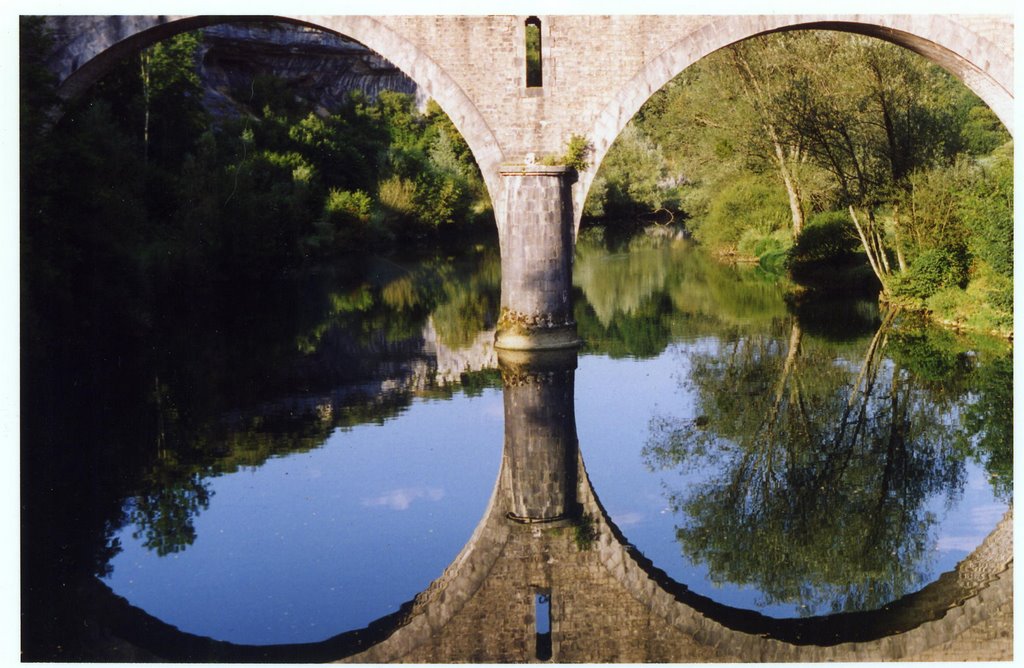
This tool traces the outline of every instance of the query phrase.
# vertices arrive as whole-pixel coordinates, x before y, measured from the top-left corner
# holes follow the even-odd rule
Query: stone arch
[[[176,34],[216,24],[236,22],[283,22],[301,25],[348,37],[362,44],[392,63],[410,78],[444,110],[467,143],[476,160],[493,202],[500,187],[497,167],[505,160],[493,131],[468,95],[443,68],[414,44],[377,19],[367,16],[163,16],[53,17],[48,20],[49,26],[61,39],[62,48],[50,61],[59,78],[58,94],[63,99],[73,99],[102,77],[121,58]]]
[[[1013,58],[988,37],[986,31],[989,27],[983,18],[975,24],[965,17],[895,15],[891,16],[833,16],[760,15],[718,17],[698,30],[684,35],[655,57],[650,60],[629,80],[597,115],[588,135],[594,147],[593,167],[582,174],[574,192],[577,232],[584,202],[600,164],[614,140],[646,101],[679,73],[702,58],[723,47],[759,35],[792,30],[830,30],[854,33],[878,38],[914,51],[947,70],[975,93],[989,106],[1012,135],[1014,103],[1013,86]]]

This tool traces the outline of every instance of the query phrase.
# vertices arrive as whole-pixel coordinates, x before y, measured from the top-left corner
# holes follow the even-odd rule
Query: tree
[[[794,113],[788,91],[801,61],[793,59],[807,55],[794,48],[800,37],[782,35],[775,38],[759,37],[727,47],[729,58],[741,85],[741,91],[763,132],[751,135],[756,143],[765,143],[786,191],[791,215],[793,238],[798,237],[803,231],[806,217],[800,175],[800,166],[805,157],[804,138],[798,134],[783,135],[784,117]]]
[[[200,45],[200,34],[195,32],[181,34],[160,42],[140,52],[138,59],[142,101],[142,140],[144,157],[148,157],[153,144],[163,161],[179,160],[207,124],[206,113],[202,105],[202,88],[196,68],[196,60]]]
[[[887,298],[904,297],[900,276],[913,271],[915,259],[933,249],[944,248],[942,257],[970,259],[979,232],[1000,240],[996,245],[1008,253],[1007,224],[974,223],[993,219],[972,197],[979,162],[978,151],[991,150],[1007,139],[982,103],[947,73],[907,50],[873,38],[828,31],[798,31],[757,37],[723,48],[691,66],[652,97],[633,121],[638,133],[665,150],[668,178],[662,181],[678,187],[688,226],[697,240],[713,249],[762,256],[797,241],[813,216],[843,211],[849,231],[860,243],[867,263]],[[1001,221],[1010,220],[1004,195],[991,199]],[[782,237],[778,220],[788,208],[791,234]],[[933,288],[963,287],[964,274],[950,283]],[[963,215],[965,199],[978,214]],[[604,169],[594,182],[598,192],[604,183]],[[605,165],[616,164],[613,146]],[[851,279],[864,272],[850,270]]]
[[[618,137],[602,163],[599,175],[591,187],[585,207],[586,214],[592,216],[620,216],[653,211],[665,207],[667,198],[662,185],[665,175],[664,160],[658,147],[633,124],[629,124]]]
[[[891,293],[891,276],[906,270],[904,228],[899,218],[900,207],[910,186],[909,176],[916,170],[937,164],[951,139],[951,101],[942,95],[948,87],[948,75],[907,51],[875,39],[855,37],[841,40],[832,35],[819,38],[833,48],[807,64],[807,75],[800,80],[798,90],[808,102],[800,107],[805,112],[794,118],[790,131],[806,139],[810,157],[831,175],[837,187],[839,202],[846,211],[885,294]],[[890,209],[892,220],[888,228],[879,215],[884,208]],[[895,253],[895,265],[889,253]]]

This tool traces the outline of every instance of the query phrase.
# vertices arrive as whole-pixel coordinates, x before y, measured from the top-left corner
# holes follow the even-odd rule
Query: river
[[[445,572],[485,518],[514,426],[493,338],[500,280],[499,258],[492,249],[479,248],[460,257],[362,258],[334,271],[297,276],[205,304],[183,298],[159,317],[144,345],[99,359],[60,423],[64,465],[27,456],[26,498],[38,500],[28,539],[64,549],[54,569],[69,579],[94,578],[147,614],[190,634],[249,645],[317,642],[394,614]],[[755,267],[722,266],[685,241],[643,235],[611,249],[594,233],[579,242],[574,270],[575,315],[584,345],[572,363],[569,405],[556,419],[570,440],[574,429],[589,485],[626,543],[685,589],[722,605],[782,620],[878,609],[925,587],[973,551],[1010,508],[1012,483],[1012,350],[1003,341],[958,336],[905,314],[881,312],[871,300],[787,300],[783,280]]]

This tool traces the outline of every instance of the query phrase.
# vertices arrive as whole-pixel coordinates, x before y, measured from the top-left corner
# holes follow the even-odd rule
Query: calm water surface
[[[1010,350],[999,342],[963,339],[905,317],[887,317],[869,302],[848,301],[787,306],[779,281],[757,269],[719,266],[683,243],[640,239],[613,251],[594,241],[581,241],[575,270],[577,322],[585,342],[574,377],[579,448],[596,495],[627,539],[673,579],[721,603],[781,618],[877,608],[936,579],[976,547],[1006,511],[1010,487]],[[501,464],[504,425],[501,382],[491,341],[497,312],[499,275],[496,255],[484,252],[464,261],[370,261],[348,276],[304,283],[292,298],[314,301],[300,327],[266,337],[274,354],[259,355],[252,376],[262,392],[192,420],[180,397],[205,394],[194,382],[157,378],[154,397],[162,418],[152,461],[122,503],[119,520],[108,524],[105,583],[133,604],[184,631],[238,643],[261,644],[316,641],[363,626],[398,609],[436,579],[460,552],[484,514]]]

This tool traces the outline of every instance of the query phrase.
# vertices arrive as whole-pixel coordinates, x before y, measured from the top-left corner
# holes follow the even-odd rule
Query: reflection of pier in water
[[[115,635],[156,656],[169,660],[416,662],[525,662],[549,659],[560,662],[610,662],[928,660],[1003,660],[1012,656],[1012,509],[979,547],[953,570],[918,592],[874,612],[780,620],[718,604],[673,581],[630,546],[608,518],[588,480],[577,445],[573,394],[576,353],[499,354],[505,390],[505,445],[500,473],[489,506],[469,542],[443,574],[398,612],[363,628],[314,644],[246,647],[181,633],[105,592],[97,614],[108,621]]]

